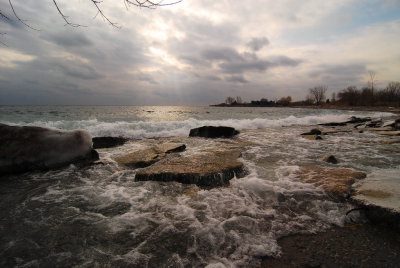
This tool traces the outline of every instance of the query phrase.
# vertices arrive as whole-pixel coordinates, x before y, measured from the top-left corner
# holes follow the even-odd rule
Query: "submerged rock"
[[[120,146],[126,143],[128,140],[127,138],[119,137],[95,137],[92,139],[93,145],[93,149],[110,148]]]
[[[322,134],[321,130],[317,129],[313,129],[311,130],[310,131],[310,132],[303,133],[300,135],[320,135]]]
[[[180,152],[185,150],[186,146],[183,144],[169,143],[164,144],[145,149],[137,151],[132,152],[128,154],[113,159],[119,164],[127,166],[134,168],[141,168],[146,167],[155,163],[164,158],[168,154],[174,152]]]
[[[299,178],[304,182],[311,183],[322,188],[325,192],[334,197],[339,199],[343,199],[348,198],[351,191],[351,185],[357,180],[363,179],[367,176],[365,173],[349,169],[341,168],[330,168],[315,166],[304,166],[299,169],[298,174]]]
[[[369,128],[377,128],[382,127],[384,122],[381,120],[378,120],[374,121],[369,122],[371,123],[366,124],[366,127]]]
[[[240,132],[231,127],[219,126],[218,127],[214,126],[204,126],[198,128],[192,129],[190,130],[189,137],[195,137],[216,138],[230,138],[238,134]]]
[[[35,170],[45,170],[53,168],[57,168],[72,163],[84,163],[98,160],[98,153],[92,147],[92,139],[89,133],[83,130],[63,131],[39,127],[23,126],[11,126],[0,124],[0,175],[18,173]]]
[[[323,123],[317,125],[326,126],[345,126],[348,124],[345,122],[332,122],[328,123]]]
[[[335,156],[331,155],[324,157],[323,160],[324,161],[329,163],[336,164],[338,163],[338,161]]]
[[[369,117],[361,118],[353,116],[352,116],[349,121],[348,121],[345,123],[352,124],[364,123],[367,122],[371,121],[373,120]]]
[[[229,180],[235,176],[239,177],[243,176],[245,172],[243,163],[238,161],[237,159],[242,154],[238,151],[217,151],[212,153],[207,153],[199,155],[195,155],[190,157],[177,157],[164,160],[166,161],[161,161],[147,168],[137,171],[135,179],[138,181],[144,181],[148,180],[157,181],[175,181],[186,184],[195,184],[202,187],[212,187],[221,186],[229,184]]]
[[[310,140],[322,140],[322,137],[318,135],[303,135],[303,138]]]

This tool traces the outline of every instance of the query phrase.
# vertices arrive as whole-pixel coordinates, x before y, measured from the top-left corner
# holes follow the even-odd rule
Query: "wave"
[[[226,126],[233,127],[238,130],[261,129],[271,127],[276,127],[298,125],[313,125],[331,122],[342,122],[349,119],[350,114],[341,114],[329,113],[331,114],[318,115],[296,116],[292,115],[279,119],[258,118],[250,119],[228,119],[206,120],[190,118],[186,120],[176,121],[140,121],[132,122],[122,121],[110,122],[100,121],[96,119],[82,120],[39,121],[35,121],[27,124],[20,122],[19,123],[5,122],[6,124],[17,125],[23,125],[40,126],[50,128],[55,128],[64,130],[81,129],[87,130],[93,136],[118,136],[137,139],[144,138],[153,138],[179,136],[188,136],[190,129],[206,125],[219,126]],[[393,115],[388,113],[372,113],[372,117],[385,117]]]

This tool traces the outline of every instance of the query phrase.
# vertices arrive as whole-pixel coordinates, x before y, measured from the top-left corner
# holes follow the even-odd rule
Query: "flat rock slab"
[[[235,176],[240,177],[244,175],[244,167],[243,163],[237,160],[241,155],[240,151],[217,151],[212,153],[207,153],[186,157],[177,157],[164,160],[166,161],[161,161],[147,168],[138,171],[135,178],[138,181],[144,181],[148,180],[155,181],[175,181],[186,184],[195,184],[201,187],[215,187],[229,184],[229,180]]]
[[[367,208],[367,217],[372,221],[376,223],[389,225],[391,227],[400,230],[400,178],[397,170],[380,170],[374,172],[368,176],[368,178],[358,183],[354,189],[355,190],[351,198],[354,201],[358,204]]]
[[[351,185],[357,180],[363,179],[367,176],[365,173],[349,169],[341,168],[331,168],[315,166],[305,166],[299,168],[298,174],[299,178],[304,182],[311,183],[322,188],[325,192],[332,196],[340,199],[344,199],[348,197],[350,193],[351,189]]]
[[[149,166],[157,162],[162,159],[168,154],[174,152],[179,152],[184,151],[186,147],[184,144],[170,143],[167,143],[159,145],[153,147],[137,151],[132,152],[114,159],[117,163],[123,165],[128,166],[134,168],[141,168]]]
[[[376,134],[390,136],[400,136],[400,131],[379,131],[375,132]]]

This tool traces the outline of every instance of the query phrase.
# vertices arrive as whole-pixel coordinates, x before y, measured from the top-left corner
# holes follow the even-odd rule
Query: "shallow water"
[[[299,166],[308,165],[332,166],[320,160],[326,155],[333,154],[340,160],[338,166],[361,170],[372,176],[400,169],[400,157],[395,153],[379,149],[376,144],[384,138],[371,133],[341,133],[325,136],[323,141],[308,141],[299,135],[317,123],[346,120],[353,115],[389,119],[393,115],[385,113],[269,108],[166,107],[1,107],[0,122],[19,125],[37,125],[65,129],[84,128],[94,136],[117,135],[138,139],[116,148],[98,150],[102,164],[81,168],[72,165],[57,171],[35,172],[3,178],[0,184],[0,252],[1,266],[88,266],[183,267],[253,267],[259,264],[260,257],[280,255],[277,238],[290,234],[319,232],[334,225],[342,226],[346,220],[345,214],[351,205],[334,201],[313,185],[300,182],[295,173]],[[187,137],[190,128],[203,125],[219,125],[232,126],[242,131],[236,139],[243,140],[242,159],[249,174],[243,178],[231,180],[230,186],[205,190],[193,185],[185,185],[174,182],[134,182],[135,171],[119,167],[113,159],[121,154],[168,141],[185,143],[188,149],[181,154],[188,156],[201,153],[208,148],[232,148],[232,144],[223,139],[209,140]],[[390,147],[400,148],[398,143]]]

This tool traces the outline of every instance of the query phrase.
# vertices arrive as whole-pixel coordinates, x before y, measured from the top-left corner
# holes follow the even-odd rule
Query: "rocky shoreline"
[[[350,202],[366,216],[355,225],[348,225],[342,228],[334,227],[326,232],[313,235],[297,235],[285,237],[278,240],[283,252],[279,258],[263,258],[262,267],[278,266],[283,267],[323,267],[348,266],[373,267],[384,265],[392,266],[400,259],[395,253],[400,247],[400,238],[398,234],[400,227],[400,209],[385,206],[381,201],[389,200],[397,194],[386,188],[375,190],[370,188],[365,178],[366,174],[355,170],[335,167],[337,163],[341,161],[340,156],[328,155],[320,161],[326,161],[330,166],[301,166],[296,174],[300,181],[312,184],[321,189],[331,198],[340,202]],[[121,169],[135,170],[135,181],[144,181],[148,180],[165,182],[176,181],[186,184],[195,184],[203,189],[207,189],[229,185],[230,179],[243,177],[247,171],[244,163],[240,160],[243,149],[250,144],[235,137],[239,133],[233,128],[205,126],[191,131],[189,137],[180,138],[178,142],[173,140],[161,141],[145,148],[126,152],[112,158]],[[3,170],[9,169],[21,172],[40,169],[58,168],[72,163],[97,161],[96,154],[93,148],[102,149],[122,146],[131,140],[118,137],[98,137],[91,139],[90,135],[83,131],[65,132],[40,128],[14,127],[1,125],[3,143],[12,147],[3,147],[2,160],[6,165],[2,166]],[[317,143],[329,136],[344,133],[361,134],[365,131],[382,137],[381,144],[389,145],[400,143],[400,120],[385,122],[381,120],[374,121],[369,118],[353,118],[345,122],[332,122],[316,126],[308,132],[300,134],[312,144]],[[214,147],[201,149],[194,155],[185,155],[189,141],[202,141],[217,138]],[[52,165],[55,156],[63,154],[68,149],[79,152]],[[11,165],[8,161],[10,151],[22,152],[15,147],[32,148],[31,152],[13,156]],[[33,161],[29,156],[42,152],[45,147],[51,157],[40,157]],[[35,146],[26,143],[27,134]],[[371,246],[375,243],[383,246],[376,250]],[[43,140],[51,142],[45,146],[40,144]],[[389,240],[382,240],[382,231]],[[331,241],[325,247],[324,241]],[[356,188],[354,182],[360,182]],[[389,252],[385,261],[385,252]],[[14,142],[19,137],[20,142]],[[364,249],[367,244],[369,249]],[[22,168],[25,164],[28,168]]]

